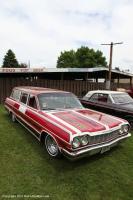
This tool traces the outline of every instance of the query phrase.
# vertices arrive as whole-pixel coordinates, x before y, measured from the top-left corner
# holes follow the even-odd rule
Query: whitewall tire
[[[57,143],[53,137],[49,135],[46,135],[45,140],[45,147],[49,155],[56,158],[56,157],[60,157],[61,154]]]

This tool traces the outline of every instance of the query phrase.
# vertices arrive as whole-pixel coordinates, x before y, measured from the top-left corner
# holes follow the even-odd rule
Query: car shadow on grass
[[[53,166],[57,172],[62,171],[66,172],[71,170],[79,168],[86,167],[90,165],[96,166],[100,163],[98,162],[105,162],[106,159],[107,161],[109,157],[113,157],[113,154],[119,153],[119,152],[122,147],[123,146],[119,145],[115,147],[114,147],[109,151],[102,154],[97,154],[89,156],[76,160],[72,161],[73,160],[68,160],[66,157],[62,156],[62,157],[58,159],[50,158],[49,155],[46,155],[47,153],[45,150],[44,155],[45,162],[47,162],[52,165],[53,165]]]

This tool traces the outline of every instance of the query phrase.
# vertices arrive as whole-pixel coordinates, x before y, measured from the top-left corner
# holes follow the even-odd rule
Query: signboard
[[[36,73],[51,72],[67,72],[70,70],[67,68],[61,68],[63,69],[55,68],[0,68],[0,73]]]
[[[105,70],[105,67],[104,69],[102,68],[0,68],[0,73],[36,73],[51,72],[91,72]]]
[[[47,70],[44,68],[0,68],[0,73],[25,73],[28,72],[26,73],[32,72],[36,72],[34,73],[40,72],[44,72]]]

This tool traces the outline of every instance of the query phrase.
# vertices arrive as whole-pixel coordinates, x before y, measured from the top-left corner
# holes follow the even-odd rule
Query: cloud
[[[61,51],[79,48],[82,44],[93,48],[102,50],[105,56],[109,59],[109,46],[101,46],[101,43],[107,43],[112,41],[116,42],[123,41],[123,45],[114,46],[113,63],[114,67],[118,66],[123,69],[131,68],[133,62],[127,62],[127,60],[132,60],[133,44],[133,31],[131,23],[133,16],[133,2],[129,0],[120,0],[116,1],[112,0],[108,1],[104,0],[83,1],[79,0],[63,0],[65,1],[57,0],[25,0],[3,1],[1,0],[0,13],[0,24],[1,28],[0,35],[0,42],[1,46],[0,53],[0,60],[1,64],[5,53],[10,47],[14,51],[17,57],[20,62],[28,62],[30,59],[31,66],[46,67],[55,67],[57,59]]]

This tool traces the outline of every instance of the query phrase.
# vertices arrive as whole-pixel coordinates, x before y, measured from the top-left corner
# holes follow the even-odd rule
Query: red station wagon
[[[5,103],[5,107],[10,114],[13,122],[18,121],[26,128],[42,143],[43,143],[49,155],[53,157],[59,157],[62,153],[66,156],[71,159],[76,159],[84,156],[91,155],[98,153],[103,153],[109,150],[120,142],[131,136],[129,132],[129,123],[125,120],[95,111],[89,109],[85,109],[81,104],[77,97],[71,93],[63,91],[46,88],[32,87],[15,87],[12,92],[10,97],[6,98]]]

